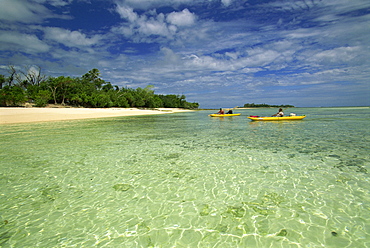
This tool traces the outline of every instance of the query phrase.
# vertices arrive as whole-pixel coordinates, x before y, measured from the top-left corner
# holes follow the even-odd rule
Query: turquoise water
[[[241,110],[242,116],[221,118],[208,117],[209,111],[152,116],[126,117],[10,125],[0,125],[0,188],[0,247],[232,247],[370,247],[370,203],[369,184],[370,162],[369,154],[370,134],[370,108],[297,108],[284,111],[308,115],[303,121],[265,122],[253,122],[247,119],[248,115],[272,115],[276,109]]]

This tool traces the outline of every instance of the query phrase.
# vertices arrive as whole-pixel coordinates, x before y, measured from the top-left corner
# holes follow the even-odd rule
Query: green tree
[[[47,82],[48,87],[51,91],[54,101],[54,105],[58,103],[57,99],[59,98],[62,105],[65,105],[65,100],[69,86],[73,81],[73,79],[69,77],[60,76],[56,78],[49,78],[49,80]]]
[[[87,103],[89,107],[100,108],[108,108],[113,106],[113,103],[110,98],[109,95],[102,91],[100,92],[96,92],[91,95],[91,97],[89,97],[89,101]]]
[[[164,107],[197,108],[200,106],[196,103],[190,103],[186,101],[185,95],[158,95],[154,93],[154,86],[149,85],[144,88],[130,89],[132,88],[121,88],[101,79],[99,70],[95,68],[78,78],[74,78],[62,76],[55,78],[51,77],[47,79],[41,72],[41,68],[36,66],[30,67],[26,67],[26,71],[17,71],[14,66],[9,66],[9,72],[10,76],[6,79],[4,75],[0,75],[0,106],[14,106],[24,104],[27,100],[35,102],[37,106],[44,106],[52,100],[54,103],[69,104],[73,106],[94,107],[110,107],[114,106],[121,107],[144,107],[153,108]],[[4,85],[8,82],[8,85]]]
[[[51,94],[50,91],[46,90],[39,90],[37,94],[36,93],[35,102],[35,106],[38,107],[45,107],[48,103],[49,99],[51,98]]]
[[[139,86],[139,88],[137,88],[137,90],[133,92],[134,101],[133,103],[133,107],[143,107],[145,106],[145,102],[143,97],[142,96],[142,90]]]
[[[160,95],[161,100],[162,99],[164,107],[169,108],[175,108],[179,107],[178,104],[178,97],[175,95],[169,94],[171,95]]]
[[[105,93],[111,98],[109,99],[113,102],[113,107],[123,107],[125,108],[130,107],[127,100],[124,95],[124,92],[123,92],[118,89],[118,92],[116,88],[115,90],[112,89]]]
[[[6,86],[1,89],[0,90],[0,105],[3,106],[22,106],[26,101],[26,95],[23,89],[19,86],[15,86]]]
[[[101,89],[102,85],[104,82],[103,80],[98,77],[101,75],[101,74],[99,70],[95,68],[86,73],[82,77],[83,80],[88,82],[93,83],[96,89]]]
[[[109,90],[114,90],[114,89],[113,85],[109,82],[106,83],[106,84],[102,86],[102,90],[106,92],[111,91]]]
[[[134,93],[132,89],[125,89],[122,94],[123,97],[127,100],[129,107],[135,107],[135,98]]]
[[[0,75],[0,89],[2,89],[3,85],[4,83],[5,85],[6,79],[5,81],[5,76],[4,75]]]
[[[186,104],[187,104],[185,95],[180,95],[182,96],[178,97],[179,101],[179,105],[177,105],[181,108],[185,108]]]
[[[126,108],[130,107],[128,100],[123,96],[125,95],[120,95],[116,98],[115,105],[115,106],[120,107]]]
[[[153,95],[153,96],[147,99],[147,103],[146,103],[148,108],[158,108],[163,107],[163,103],[160,97],[156,95]]]
[[[91,98],[92,94],[97,91],[96,90],[94,84],[81,78],[74,78],[68,85],[68,91],[66,94],[66,98],[68,98],[71,105],[76,106],[91,107]]]
[[[88,81],[93,82],[96,80],[98,80],[100,75],[100,71],[97,69],[95,68],[91,70],[87,73],[82,76],[82,78]]]

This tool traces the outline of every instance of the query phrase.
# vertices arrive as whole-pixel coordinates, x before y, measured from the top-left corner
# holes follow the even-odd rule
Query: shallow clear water
[[[369,184],[370,162],[369,154],[370,134],[370,108],[297,108],[284,111],[308,115],[303,121],[265,122],[253,122],[246,119],[248,115],[271,115],[276,109],[241,110],[242,116],[237,117],[217,118],[208,117],[209,111],[152,116],[127,117],[38,123],[0,126],[0,186],[0,247],[234,247],[370,247],[370,203]]]

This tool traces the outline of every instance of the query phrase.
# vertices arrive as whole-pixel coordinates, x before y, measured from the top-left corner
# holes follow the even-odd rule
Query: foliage
[[[45,90],[40,90],[35,96],[34,102],[36,107],[45,107],[48,103],[49,98],[50,100],[50,95],[51,95],[49,91]]]
[[[184,95],[158,95],[154,93],[153,86],[150,85],[144,88],[140,88],[134,89],[115,86],[99,77],[100,73],[98,69],[93,69],[80,77],[74,78],[62,76],[56,77],[47,77],[41,74],[41,68],[32,69],[28,68],[27,73],[23,72],[17,72],[14,66],[9,67],[10,76],[7,78],[0,74],[0,106],[21,106],[28,102],[32,102],[39,107],[43,107],[50,103],[75,106],[98,108],[121,107],[126,108],[130,107],[149,108],[158,108],[162,107],[177,108],[195,109],[199,107],[198,103],[188,103]],[[17,84],[14,79],[17,79]]]
[[[295,106],[291,105],[270,105],[263,103],[263,104],[247,103],[243,105],[245,106],[243,107],[248,108],[264,108],[268,107],[283,108],[291,108]]]
[[[20,106],[25,103],[27,99],[26,98],[24,90],[20,87],[16,85],[17,86],[6,86],[1,89],[0,90],[0,106]]]
[[[0,89],[2,89],[3,85],[6,81],[5,77],[3,76],[5,75],[0,75]]]

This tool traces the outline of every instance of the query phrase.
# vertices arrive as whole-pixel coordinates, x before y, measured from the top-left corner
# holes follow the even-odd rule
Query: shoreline
[[[5,124],[17,124],[22,123],[43,122],[56,121],[71,120],[114,117],[147,115],[166,114],[184,112],[191,112],[195,110],[171,108],[159,108],[151,110],[134,108],[64,108],[38,108],[34,107],[30,108],[14,107],[0,107],[0,125]]]

